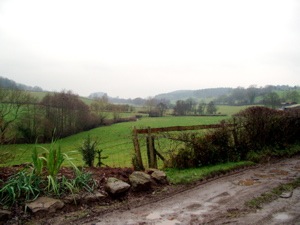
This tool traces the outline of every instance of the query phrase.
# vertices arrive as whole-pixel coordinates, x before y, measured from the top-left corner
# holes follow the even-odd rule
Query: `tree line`
[[[120,112],[128,111],[133,109],[128,105],[113,105],[109,103],[104,99],[95,99],[91,106],[88,105],[81,100],[79,96],[74,94],[70,91],[63,91],[59,93],[49,93],[40,101],[29,93],[18,89],[6,89],[0,88],[0,144],[15,143],[49,142],[54,138],[62,138],[80,132],[94,128],[103,124],[106,118],[108,120],[108,114],[104,115],[104,111],[113,111],[114,115],[112,120],[118,121]]]
[[[299,87],[279,86],[271,86],[271,85],[259,88],[254,85],[247,88],[239,87],[232,90],[229,94],[220,96],[214,100],[216,104],[235,105],[248,105],[259,104],[267,106],[274,108],[278,107],[283,102],[292,102],[296,103],[300,101]],[[279,95],[280,90],[284,92],[284,95]]]

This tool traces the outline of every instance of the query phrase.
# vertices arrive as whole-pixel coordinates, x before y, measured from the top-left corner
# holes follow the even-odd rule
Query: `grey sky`
[[[38,86],[51,91],[71,90],[79,95],[86,96],[93,92],[102,91],[113,97],[146,97],[180,89],[196,89],[216,87],[247,87],[254,84],[261,86],[272,84],[300,85],[300,0],[254,0],[250,1],[232,0],[193,1],[159,0],[146,1],[140,0],[133,1],[129,0],[111,1],[90,0],[0,0],[0,75],[31,86]]]

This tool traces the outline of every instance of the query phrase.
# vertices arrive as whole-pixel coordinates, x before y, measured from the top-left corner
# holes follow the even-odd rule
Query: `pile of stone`
[[[164,172],[156,169],[150,169],[144,172],[138,171],[134,171],[129,177],[129,182],[123,181],[114,177],[109,177],[106,182],[105,187],[105,192],[102,193],[98,192],[91,193],[77,194],[69,196],[63,199],[55,199],[47,197],[39,197],[34,201],[26,204],[26,208],[30,209],[31,212],[36,213],[42,212],[43,213],[52,213],[58,210],[64,208],[65,204],[69,204],[73,202],[82,204],[86,204],[103,200],[108,196],[112,196],[116,198],[124,195],[129,191],[139,192],[151,190],[154,185],[159,185],[168,183],[166,175]]]

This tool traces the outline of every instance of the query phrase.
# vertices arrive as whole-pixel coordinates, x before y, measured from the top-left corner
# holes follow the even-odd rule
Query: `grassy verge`
[[[172,184],[186,184],[198,181],[205,178],[214,176],[220,174],[225,173],[231,170],[243,167],[248,166],[254,165],[254,163],[249,161],[243,161],[239,162],[229,162],[221,164],[202,167],[198,168],[182,169],[173,169],[175,168],[166,169],[166,173],[169,180]]]
[[[274,188],[270,191],[266,192],[262,194],[258,197],[252,199],[246,202],[245,205],[251,209],[258,209],[262,208],[263,205],[271,202],[277,199],[283,192],[290,191],[298,187],[300,187],[300,177],[299,177],[293,181],[286,184],[282,184]]]

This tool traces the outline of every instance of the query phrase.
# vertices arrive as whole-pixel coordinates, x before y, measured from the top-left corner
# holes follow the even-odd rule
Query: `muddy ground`
[[[130,193],[120,199],[112,199],[108,202],[103,202],[103,204],[83,205],[75,210],[66,211],[40,217],[30,217],[30,224],[79,224],[100,225],[104,224],[125,225],[161,225],[214,224],[300,224],[300,188],[294,190],[290,198],[280,198],[270,204],[264,205],[262,209],[254,211],[249,211],[244,203],[249,200],[260,195],[265,192],[270,190],[280,184],[289,182],[300,176],[300,156],[292,158],[279,161],[240,171],[236,171],[228,175],[186,186],[175,186],[171,185],[163,186],[158,186],[148,193]],[[128,176],[121,171],[117,172],[119,177]]]
[[[104,215],[100,215],[88,220],[79,221],[80,224],[94,224],[98,225],[107,224],[126,224],[134,225],[143,224],[168,225],[207,224],[300,224],[300,189],[295,189],[291,198],[280,198],[270,204],[265,205],[263,209],[253,212],[247,211],[244,203],[249,200],[283,183],[289,182],[300,176],[300,157],[296,157],[291,159],[286,159],[279,162],[263,165],[257,168],[248,170],[217,179],[197,186],[164,199],[153,203],[138,207],[134,207],[124,211],[118,210],[112,212]]]

